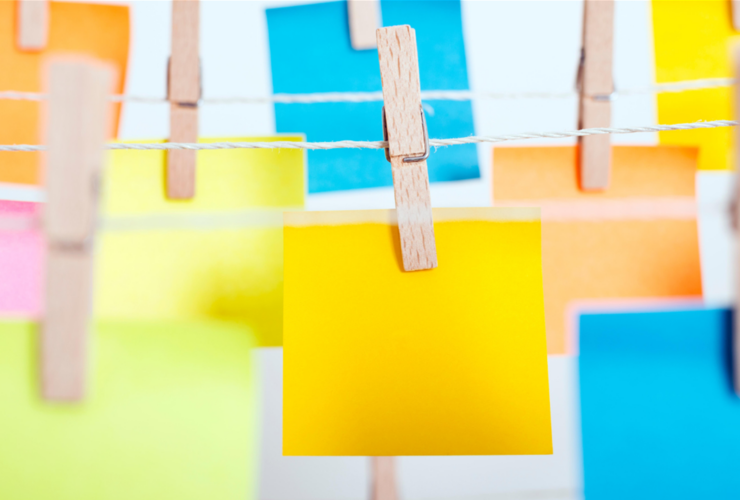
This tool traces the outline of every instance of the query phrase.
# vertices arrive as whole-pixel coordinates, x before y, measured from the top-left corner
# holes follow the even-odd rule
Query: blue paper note
[[[330,2],[289,7],[266,9],[267,16],[273,85],[273,92],[278,93],[361,92],[382,90],[377,50],[353,50],[350,43],[346,2]],[[416,32],[422,90],[469,90],[459,1],[411,1],[385,0],[381,2],[383,26],[410,24]],[[305,133],[308,141],[365,140],[382,140],[381,102],[355,103],[275,104],[276,130],[280,133]],[[346,150],[308,151],[308,190],[312,193],[392,185],[391,170],[382,150]],[[474,135],[472,107],[469,101],[428,101],[433,111],[427,110],[428,130],[431,138],[448,138]],[[474,144],[433,150],[428,163],[430,182],[479,178],[477,151]]]
[[[660,498],[675,500],[706,498],[714,500],[740,498],[740,400],[732,388],[732,312],[721,309],[698,309],[651,312],[588,314],[580,316],[580,379],[583,437],[585,497],[589,500],[654,500]]]

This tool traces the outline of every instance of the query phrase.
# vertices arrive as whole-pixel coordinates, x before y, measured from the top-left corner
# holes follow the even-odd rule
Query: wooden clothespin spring
[[[428,159],[430,154],[429,137],[423,107],[420,107],[422,126],[424,137],[424,153],[418,156],[412,156],[404,157],[402,162],[419,162]],[[385,105],[382,108],[382,120],[384,141],[388,143],[388,132],[385,111]],[[384,148],[386,160],[390,163],[392,163],[390,154],[389,147]]]

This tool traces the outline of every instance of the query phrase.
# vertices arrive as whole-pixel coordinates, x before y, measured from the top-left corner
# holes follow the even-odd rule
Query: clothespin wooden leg
[[[93,242],[97,212],[97,179],[103,167],[109,96],[113,79],[110,69],[82,62],[56,61],[49,64],[49,104],[47,138],[48,151],[45,158],[47,201],[44,216],[44,229],[47,242],[45,308],[41,331],[41,367],[42,393],[46,399],[58,401],[77,401],[85,397],[88,333],[92,298]]]
[[[187,150],[168,150],[167,156],[166,191],[168,199],[192,199],[195,194],[197,151]],[[197,108],[184,107],[176,103],[170,103],[170,142],[183,143],[196,143],[198,139],[198,112]]]
[[[611,126],[611,101],[614,95],[612,69],[614,0],[584,0],[583,50],[581,65],[579,72],[580,97],[579,128],[605,128]],[[608,187],[610,175],[611,159],[610,136],[605,134],[579,137],[579,165],[581,190],[603,190]]]
[[[201,94],[200,63],[199,58],[199,0],[174,0],[172,4],[172,41],[171,54],[168,71],[168,97],[171,105],[170,120],[170,142],[195,143],[198,139],[198,104]],[[167,197],[171,199],[189,199],[195,196],[196,165],[197,152],[189,150],[169,150],[167,156],[166,185]]]
[[[19,50],[26,51],[39,51],[44,49],[47,45],[49,24],[49,4],[48,0],[17,0],[16,5],[17,10],[16,20],[17,24],[16,31],[16,43]]]
[[[371,457],[372,467],[372,479],[371,500],[398,500],[398,496],[396,476],[395,457]]]
[[[437,267],[437,258],[426,159],[429,153],[428,137],[421,103],[418,61],[415,32],[411,27],[405,25],[378,29],[377,39],[384,103],[384,134],[390,145],[385,154],[391,163],[394,187],[394,192],[404,267],[406,271],[430,269]]]
[[[348,12],[350,37],[352,48],[356,50],[371,49],[376,48],[376,31],[380,26],[380,6],[378,0],[348,0]]]

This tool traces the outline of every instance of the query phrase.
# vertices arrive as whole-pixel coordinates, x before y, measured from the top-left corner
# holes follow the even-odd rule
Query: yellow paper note
[[[199,151],[196,195],[193,200],[172,202],[164,198],[164,178],[165,152],[116,151],[111,154],[105,180],[105,221],[96,273],[96,315],[103,318],[176,319],[221,319],[243,323],[251,328],[261,346],[279,346],[282,342],[282,209],[302,208],[304,201],[304,152],[296,150],[240,150]],[[202,142],[303,140],[299,137],[213,139]]]
[[[704,0],[696,1],[652,0],[656,71],[656,82],[661,83],[699,79],[732,77],[730,48],[739,38],[732,27],[730,0]],[[701,121],[734,119],[731,104],[731,86],[710,89],[658,94],[658,119],[661,124],[685,123]],[[700,146],[699,169],[732,169],[730,153],[733,132],[730,127],[700,130],[660,132],[660,143],[665,144]]]
[[[144,499],[171,500],[241,500],[253,498],[256,443],[253,380],[249,351],[254,345],[249,329],[217,322],[98,322],[92,333],[88,397],[80,404],[51,403],[41,400],[38,384],[38,328],[30,322],[0,322],[0,419],[0,498],[7,500],[121,500]]]
[[[453,455],[552,454],[543,299],[539,210],[522,208],[485,208],[481,209],[434,209],[438,269],[404,273],[394,210],[285,213],[284,407],[283,450],[285,455]]]

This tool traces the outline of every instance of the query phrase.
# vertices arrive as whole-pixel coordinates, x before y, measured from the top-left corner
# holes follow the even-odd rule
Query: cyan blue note
[[[274,93],[309,93],[382,91],[377,50],[353,50],[350,43],[346,2],[330,2],[298,6],[266,9]],[[381,4],[383,26],[409,24],[416,32],[422,90],[469,90],[459,1],[410,0],[383,0]],[[275,104],[276,130],[280,133],[305,133],[308,141],[365,140],[382,140],[381,102],[360,103]],[[387,186],[392,186],[391,170],[382,150],[354,150],[308,151],[308,188],[310,193]],[[479,178],[477,151],[474,144],[432,150],[428,163],[430,182]],[[428,101],[434,111],[426,114],[430,138],[449,138],[474,135],[472,107],[469,101]]]
[[[587,314],[580,316],[580,376],[584,461],[585,499],[590,500],[695,500],[701,498],[716,500],[740,498],[740,400],[732,388],[732,312],[721,309],[700,309],[653,312]]]

